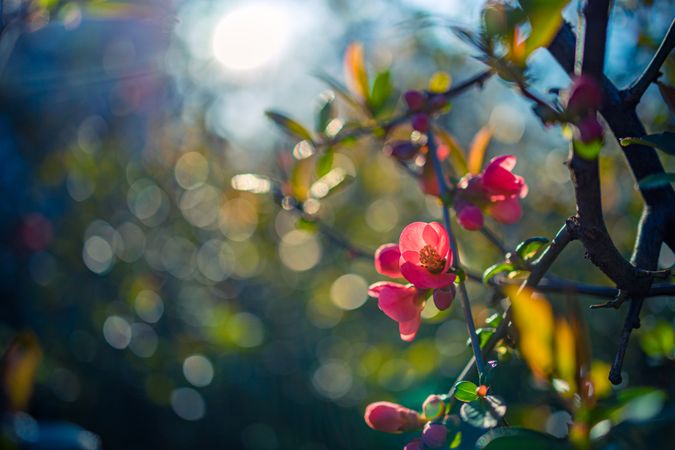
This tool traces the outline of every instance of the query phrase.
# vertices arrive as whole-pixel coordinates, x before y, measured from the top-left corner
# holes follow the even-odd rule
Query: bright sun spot
[[[233,71],[246,71],[259,68],[269,64],[282,55],[288,43],[291,29],[291,22],[288,13],[280,8],[271,4],[260,3],[242,6],[227,13],[219,22],[215,29],[212,40],[212,52],[216,59],[226,68]]]

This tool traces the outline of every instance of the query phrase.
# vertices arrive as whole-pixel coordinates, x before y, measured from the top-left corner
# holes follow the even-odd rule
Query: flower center
[[[427,245],[421,249],[419,253],[420,261],[420,265],[426,268],[430,272],[436,274],[442,272],[445,266],[445,259],[440,257],[434,248],[429,245]]]

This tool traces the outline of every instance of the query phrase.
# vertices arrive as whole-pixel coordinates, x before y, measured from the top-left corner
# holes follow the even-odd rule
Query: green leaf
[[[562,11],[570,0],[521,0],[520,3],[529,19],[531,32],[525,43],[524,56],[527,57],[535,50],[540,47],[548,46],[562,25]]]
[[[514,427],[505,427],[492,430],[480,437],[476,442],[476,450],[540,450],[544,449],[555,450],[573,449],[572,445],[565,440],[534,430]]]
[[[316,166],[316,174],[319,179],[324,176],[331,170],[333,163],[334,156],[334,152],[332,149],[328,149],[317,159]]]
[[[657,174],[650,175],[640,180],[638,184],[640,188],[646,190],[659,188],[675,182],[675,173],[659,173]]]
[[[460,409],[460,415],[463,420],[474,427],[481,428],[492,428],[498,425],[500,419],[505,415],[507,408],[502,399],[496,396],[489,395],[485,397],[469,403],[464,403]]]
[[[273,121],[284,131],[291,136],[312,142],[312,138],[311,134],[303,125],[279,112],[269,110],[265,112],[267,117]]]
[[[639,137],[634,137],[622,138],[620,141],[621,145],[625,147],[634,144],[644,145],[652,147],[662,151],[670,155],[675,155],[675,132],[663,132],[663,133],[647,135]]]
[[[502,320],[502,315],[499,313],[495,313],[491,315],[485,320],[485,321],[487,325],[494,328],[498,327]]]
[[[369,107],[376,117],[381,111],[384,106],[386,106],[394,91],[394,87],[391,80],[391,75],[389,70],[384,70],[376,75],[368,102]]]
[[[483,274],[483,283],[487,284],[494,276],[500,273],[513,271],[515,268],[512,263],[505,262],[501,262],[493,265],[486,269]]]
[[[485,346],[490,338],[494,333],[496,329],[487,327],[485,328],[479,328],[475,331],[479,339],[479,345],[481,349]],[[470,337],[467,340],[467,345],[471,344]]]
[[[528,239],[527,239],[518,244],[515,250],[518,255],[526,262],[535,258],[540,252],[549,242],[548,238],[542,237],[533,237]]]
[[[460,381],[455,384],[455,391],[454,395],[456,399],[465,402],[472,402],[478,398],[476,391],[478,387],[473,382],[467,381]]]
[[[666,399],[666,395],[663,391],[649,387],[637,387],[627,389],[619,393],[618,398],[619,407],[611,414],[612,422],[617,423],[624,421],[632,421],[637,422],[649,420],[658,414],[661,410]]]
[[[315,126],[315,130],[319,133],[323,133],[326,129],[331,120],[335,117],[334,102],[335,98],[335,94],[331,91],[326,91],[326,93],[321,95],[321,101],[316,115]]]
[[[355,178],[351,175],[347,173],[340,167],[338,167],[333,169],[312,184],[309,189],[309,194],[312,198],[321,199],[349,185]]]

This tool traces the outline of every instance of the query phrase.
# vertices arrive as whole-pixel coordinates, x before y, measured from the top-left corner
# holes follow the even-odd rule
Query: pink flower
[[[515,197],[526,197],[528,189],[523,178],[512,173],[517,161],[515,156],[511,155],[503,155],[492,159],[482,173],[482,185],[488,193],[490,201],[497,201]]]
[[[491,204],[487,209],[487,212],[497,221],[504,224],[512,224],[518,221],[522,216],[522,209],[518,198],[511,198]]]
[[[382,401],[370,404],[366,407],[364,417],[365,421],[369,427],[375,430],[388,433],[399,433],[419,429],[422,423],[422,419],[416,411],[410,409],[394,403]]]
[[[398,244],[390,243],[392,244],[384,244],[377,249],[375,253],[375,267],[377,272],[383,275],[393,278],[398,278],[402,277],[399,267],[401,255]]]
[[[399,248],[401,252],[400,267],[401,274],[410,282],[420,289],[443,288],[453,283],[455,275],[447,272],[452,264],[453,256],[450,248],[448,235],[445,229],[438,223],[413,222],[404,228],[399,239]]]
[[[482,211],[476,206],[472,204],[466,204],[466,206],[461,207],[461,209],[456,206],[457,218],[460,225],[465,229],[471,231],[479,230],[483,227],[484,223],[484,219]]]
[[[378,307],[390,318],[399,323],[399,330],[401,339],[408,342],[413,340],[420,326],[421,320],[421,312],[424,306],[424,292],[417,289],[413,285],[406,286],[393,282],[383,281],[371,285],[368,292],[370,296],[378,299]]]

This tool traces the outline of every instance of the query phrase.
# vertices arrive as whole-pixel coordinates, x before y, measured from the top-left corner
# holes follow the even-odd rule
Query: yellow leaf
[[[2,358],[0,370],[2,379],[3,389],[7,398],[8,409],[12,411],[18,411],[25,410],[32,394],[33,388],[33,383],[36,370],[42,357],[42,351],[35,335],[29,332],[25,332],[16,336],[10,344]]]
[[[465,152],[455,138],[440,127],[434,127],[435,136],[441,141],[441,143],[447,147],[449,151],[449,159],[452,166],[456,173],[460,177],[464,175],[468,172],[465,156]]]
[[[296,162],[293,167],[291,172],[290,181],[291,195],[300,202],[303,202],[309,198],[309,191],[314,171],[315,158],[311,157]]]
[[[475,135],[470,148],[468,156],[468,171],[472,174],[478,174],[481,170],[483,164],[486,151],[491,139],[491,133],[488,127],[484,126]]]
[[[550,379],[553,369],[553,361],[552,342],[554,330],[554,319],[552,309],[548,301],[542,295],[533,295],[532,291],[528,289],[519,290],[518,286],[510,286],[505,290],[512,303],[514,323],[520,332],[520,350],[524,358],[537,378],[543,381]]]
[[[609,383],[608,375],[611,365],[605,362],[596,360],[591,363],[590,380],[593,386],[593,395],[597,398],[604,398],[612,392],[612,387],[610,381]]]
[[[565,319],[559,319],[556,324],[555,331],[555,347],[556,371],[558,377],[568,383],[570,387],[569,394],[571,395],[577,391],[576,382],[577,368],[576,353],[576,349],[574,331],[569,322]]]
[[[442,71],[438,71],[433,74],[429,81],[428,86],[428,90],[430,93],[437,94],[444,93],[450,88],[452,79],[450,75],[446,72]]]
[[[363,102],[367,102],[369,97],[369,84],[367,72],[365,66],[363,46],[360,42],[352,42],[346,50],[344,62],[346,73],[346,79],[347,85],[350,91],[360,97]]]

